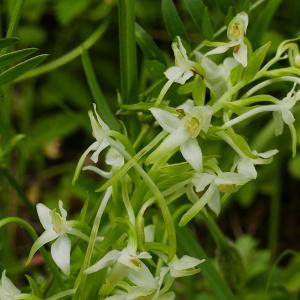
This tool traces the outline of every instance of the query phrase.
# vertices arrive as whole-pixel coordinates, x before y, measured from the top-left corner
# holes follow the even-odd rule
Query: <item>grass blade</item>
[[[186,10],[187,10],[191,17],[198,30],[201,30],[202,28],[202,18],[205,6],[204,5],[202,1],[203,0],[183,0]]]
[[[19,39],[15,38],[1,38],[0,41],[0,49],[1,49],[12,46],[13,45],[19,41]]]
[[[6,70],[0,74],[0,85],[2,85],[14,80],[15,79],[23,74],[29,70],[40,64],[49,55],[45,54],[42,54],[29,59],[12,67],[7,70]]]
[[[15,63],[20,60],[32,54],[37,51],[37,48],[26,48],[28,49],[17,50],[19,51],[14,51],[4,55],[0,56],[0,67],[7,66],[7,65]]]
[[[164,21],[166,28],[172,39],[173,39],[177,36],[179,36],[186,41],[190,40],[189,39],[183,23],[179,16],[176,8],[172,0],[162,0],[162,13]]]
[[[224,280],[219,273],[218,273],[213,265],[202,248],[197,242],[195,238],[187,227],[177,228],[177,236],[179,245],[183,249],[185,253],[194,257],[201,259],[205,258],[207,260],[201,265],[201,269],[204,276],[208,282],[211,288],[218,300],[236,300],[232,292]]]
[[[137,61],[136,52],[135,29],[135,0],[119,0],[119,38],[120,54],[121,88],[121,95],[124,103],[132,103],[136,102],[137,96]]]
[[[93,68],[90,58],[88,54],[87,50],[84,49],[82,52],[82,61],[86,77],[92,94],[94,98],[99,112],[104,121],[108,124],[111,129],[118,130],[120,129],[120,125],[119,123],[112,112],[98,83]]]

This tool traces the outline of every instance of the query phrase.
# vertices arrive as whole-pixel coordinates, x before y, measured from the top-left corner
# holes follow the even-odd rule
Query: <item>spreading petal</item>
[[[70,240],[67,235],[62,235],[52,244],[51,249],[51,254],[54,261],[61,270],[67,275],[69,275],[70,271],[70,258],[71,244]]]
[[[236,60],[240,63],[241,63],[243,67],[246,67],[247,65],[247,46],[242,40],[241,43],[234,48],[233,55]]]
[[[207,186],[213,182],[216,176],[211,174],[205,173],[197,173],[193,176],[192,181],[192,182],[195,187],[196,192],[200,192],[204,190]]]
[[[179,119],[173,114],[164,110],[156,108],[151,108],[150,110],[156,120],[163,129],[168,132],[171,133],[173,132],[180,127],[181,123]]]
[[[98,144],[98,147],[91,157],[91,160],[95,163],[99,162],[98,161],[99,156],[102,151],[109,146],[109,142],[105,139],[104,138],[100,144]]]
[[[198,171],[202,169],[202,152],[200,147],[196,139],[188,139],[186,142],[181,145],[180,149],[182,154],[185,159],[194,169]]]
[[[116,250],[112,250],[110,251],[96,263],[85,270],[84,273],[89,274],[96,272],[114,263],[118,259],[120,255],[120,251]]]
[[[210,199],[207,204],[210,209],[218,216],[221,210],[220,193],[218,189],[216,187],[214,191],[212,194]]]
[[[177,81],[183,74],[183,72],[181,68],[177,66],[173,66],[169,68],[164,72],[164,74],[168,80],[176,82],[174,81]]]
[[[30,262],[34,254],[43,246],[49,242],[52,241],[58,237],[58,235],[54,230],[50,229],[45,231],[41,234],[41,235],[34,243],[30,251],[29,256],[26,263],[27,264]]]
[[[53,225],[52,226],[51,210],[43,204],[42,203],[38,203],[36,206],[37,212],[40,222],[45,230],[51,229]]]
[[[5,269],[2,273],[1,279],[1,283],[0,287],[7,296],[11,296],[12,297],[20,294],[21,293],[12,282],[9,278],[8,279],[6,275],[6,271]],[[7,300],[10,298],[5,298],[7,299],[3,299],[3,300]],[[0,295],[0,299],[2,300],[1,297]]]

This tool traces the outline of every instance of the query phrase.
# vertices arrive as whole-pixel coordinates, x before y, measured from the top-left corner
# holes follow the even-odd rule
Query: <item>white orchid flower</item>
[[[172,43],[172,48],[174,53],[175,59],[175,66],[173,66],[167,69],[164,73],[168,80],[172,82],[176,82],[180,84],[183,84],[194,75],[193,68],[194,62],[190,61],[187,55],[186,50],[183,45],[179,36],[176,41]]]
[[[288,126],[292,126],[295,120],[291,110],[294,106],[300,99],[300,90],[294,92],[295,84],[291,91],[282,100],[275,104],[267,105],[263,105],[252,109],[226,122],[221,128],[225,129],[241,122],[247,119],[260,113],[269,112],[273,112],[273,116],[275,121],[275,133],[278,135],[282,133],[284,123],[288,125]]]
[[[184,118],[180,118],[174,114],[158,108],[151,108],[150,110],[154,117],[162,128],[169,133],[165,140],[159,145],[157,149],[148,156],[146,163],[153,163],[161,158],[169,155],[174,150],[179,147],[182,154],[186,161],[196,170],[202,170],[202,152],[197,140],[198,135],[202,130],[205,134],[208,131],[213,111],[210,106],[194,106],[193,100],[187,100],[184,104],[178,107],[178,110],[182,110],[184,114]]]
[[[221,208],[220,193],[230,192],[237,186],[243,185],[252,179],[246,174],[241,174],[233,172],[222,172],[218,174],[196,172],[192,179],[192,184],[191,189],[189,192],[189,198],[193,203],[192,207],[183,215],[180,221],[179,225],[182,226],[186,224],[200,212],[206,204],[217,216],[220,212]],[[199,199],[198,195],[194,192],[193,187],[197,193],[204,191],[206,187],[207,189]]]
[[[183,277],[193,275],[201,271],[195,266],[197,266],[205,261],[205,259],[200,259],[202,260],[189,256],[185,255],[180,258],[180,259],[176,257],[168,264],[168,266],[170,270],[170,275],[174,278]]]
[[[30,262],[34,254],[43,246],[49,242],[56,240],[51,246],[51,255],[54,261],[61,270],[67,275],[70,273],[70,260],[71,242],[68,236],[68,234],[74,235],[78,237],[87,241],[89,238],[79,230],[72,227],[72,221],[66,221],[67,211],[63,207],[63,202],[60,200],[58,203],[59,209],[59,213],[55,210],[51,210],[47,207],[44,204],[40,203],[36,206],[39,219],[42,225],[45,230],[41,235],[34,243],[31,249],[27,262],[28,263]]]
[[[2,273],[0,284],[0,300],[17,300],[19,295],[21,294],[20,290],[18,289],[6,275],[6,271],[5,269]]]
[[[233,55],[235,59],[245,67],[247,66],[247,46],[244,41],[244,37],[248,26],[248,16],[245,12],[241,12],[234,17],[229,24],[227,30],[227,36],[230,42],[226,43],[216,43],[220,46],[206,53],[207,56],[210,55],[223,53],[233,47]]]
[[[84,271],[86,274],[90,274],[98,271],[106,267],[113,265],[117,263],[121,264],[131,269],[135,270],[139,270],[141,265],[142,264],[141,259],[150,259],[151,255],[147,252],[136,253],[134,249],[129,246],[120,251],[118,250],[112,250],[110,251],[96,263],[88,268]]]
[[[273,149],[262,153],[259,153],[255,151],[255,150],[251,152],[258,157],[256,158],[251,158],[244,156],[240,157],[237,162],[237,167],[238,173],[251,179],[256,179],[257,177],[257,172],[255,166],[256,165],[268,164],[272,161],[272,157],[279,152],[278,151],[277,149]]]
[[[95,166],[86,166],[82,169],[84,170],[88,170],[92,171],[101,176],[105,178],[111,178],[114,172],[118,170],[124,165],[125,161],[124,157],[120,154],[120,152],[115,149],[111,147],[106,153],[105,162],[107,165],[111,166],[111,170],[109,171],[105,171]],[[121,143],[120,146],[121,147],[125,149],[123,145]]]
[[[73,180],[73,184],[78,177],[81,169],[86,158],[90,152],[93,152],[91,159],[94,163],[97,163],[99,158],[100,153],[110,145],[109,139],[110,137],[110,130],[107,124],[103,121],[99,115],[96,110],[96,104],[93,104],[94,110],[94,115],[92,111],[88,112],[91,124],[92,129],[92,133],[96,141],[91,144],[81,156],[77,165]],[[101,176],[107,177],[111,174],[96,168],[90,167],[85,168],[94,171],[101,174]]]
[[[215,98],[221,97],[227,90],[231,88],[232,85],[230,79],[231,70],[235,68],[239,64],[234,58],[230,57],[225,58],[222,64],[217,65],[214,61],[199,52],[196,52],[196,56],[197,60],[203,69],[204,75],[204,79],[207,86],[210,90]]]
[[[127,275],[130,282],[134,284],[134,286],[128,289],[127,293],[123,293],[126,295],[126,300],[133,300],[146,297],[145,298],[150,300],[171,300],[175,299],[175,294],[172,292],[167,292],[163,287],[164,282],[166,277],[170,270],[168,267],[162,267],[160,271],[159,276],[154,277],[146,265],[142,262],[140,270],[136,271],[134,270],[130,270]]]

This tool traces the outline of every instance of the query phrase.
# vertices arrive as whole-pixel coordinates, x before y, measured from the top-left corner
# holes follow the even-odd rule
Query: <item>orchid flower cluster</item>
[[[184,226],[205,213],[219,215],[227,198],[250,181],[257,179],[257,165],[270,164],[278,149],[265,149],[263,153],[253,149],[241,132],[244,126],[251,126],[251,120],[264,116],[273,120],[274,135],[281,135],[285,124],[290,129],[292,140],[292,153],[296,152],[296,138],[294,124],[293,108],[300,99],[299,80],[299,49],[295,40],[286,41],[279,45],[276,55],[267,62],[263,64],[270,45],[266,44],[254,51],[246,37],[249,16],[242,11],[229,23],[227,31],[228,42],[204,42],[201,50],[188,54],[182,40],[178,37],[172,45],[176,63],[164,72],[167,81],[157,98],[146,98],[143,103],[120,106],[120,113],[138,113],[136,117],[148,122],[136,138],[136,142],[132,143],[125,129],[121,133],[110,129],[100,116],[95,105],[89,115],[94,141],[80,157],[72,183],[76,184],[82,170],[94,173],[95,177],[105,181],[97,190],[101,196],[98,209],[86,223],[86,227],[78,225],[75,221],[67,221],[67,214],[62,202],[58,203],[59,211],[51,210],[42,204],[37,204],[37,212],[44,231],[33,245],[28,258],[28,264],[39,248],[51,242],[51,255],[58,268],[67,276],[77,276],[72,292],[82,294],[92,289],[89,285],[96,287],[100,299],[121,300],[132,299],[176,299],[172,288],[174,280],[181,277],[195,275],[206,261],[201,257],[192,257],[186,254],[178,256],[176,236],[176,226]],[[260,93],[278,80],[290,83],[290,89],[282,98]],[[0,299],[8,299],[1,295],[12,294],[11,299],[17,299],[19,292],[6,277],[4,271],[0,288]],[[231,156],[223,157],[207,151],[212,143],[231,147]],[[173,88],[186,98],[180,103],[174,104],[167,91]],[[72,264],[72,255],[82,257],[80,265]],[[276,62],[287,60],[288,68],[278,68]],[[224,167],[224,161],[231,159],[231,166]],[[107,168],[100,167],[102,157]],[[208,47],[215,47],[211,50],[201,51]]]

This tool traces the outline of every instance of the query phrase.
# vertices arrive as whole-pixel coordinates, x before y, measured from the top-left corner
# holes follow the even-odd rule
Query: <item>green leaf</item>
[[[31,276],[27,275],[25,275],[26,278],[30,286],[32,294],[36,296],[41,298],[42,297],[42,293],[37,283]]]
[[[202,17],[204,12],[205,6],[202,1],[203,0],[183,0],[184,4],[194,23],[198,29],[199,30],[203,29],[202,28]]]
[[[17,38],[4,38],[0,39],[0,49],[12,46],[13,45],[19,41],[19,39]]]
[[[37,48],[26,48],[28,49],[17,50],[19,51],[14,51],[4,55],[0,56],[0,67],[15,63],[20,60],[32,54],[36,51],[37,51]]]
[[[259,70],[266,56],[271,44],[271,42],[268,42],[259,48],[253,53],[252,53],[248,62],[248,64],[244,72],[242,79],[243,80],[246,82],[247,82],[253,78]]]
[[[61,24],[65,24],[64,25],[69,23],[82,13],[88,5],[90,1],[82,0],[75,0],[77,1],[71,0],[58,0],[55,9],[57,16],[57,17]]]
[[[224,280],[217,271],[211,261],[207,256],[205,252],[201,246],[200,246],[195,237],[192,233],[191,230],[186,227],[182,228],[177,228],[177,232],[178,242],[183,252],[191,256],[201,259],[205,258],[206,260],[200,267],[204,277],[207,281],[212,291],[218,300],[234,300],[236,299]]]
[[[137,62],[136,51],[135,28],[135,0],[119,0],[119,34],[120,56],[121,89],[121,93],[122,99],[125,103],[132,103],[136,102],[137,96]]]
[[[179,36],[186,41],[190,40],[189,39],[183,23],[179,16],[175,6],[172,0],[162,0],[162,12],[163,18],[166,28],[172,39],[175,39],[177,35],[178,36]]]
[[[163,75],[163,73],[166,69],[165,65],[156,60],[146,60],[145,63],[145,67],[149,75],[149,76],[152,80],[156,80],[161,78]]]
[[[40,64],[49,55],[45,54],[42,54],[29,59],[23,62],[16,65],[5,71],[0,74],[0,85],[2,85],[14,80],[29,70]]]
[[[271,0],[273,1],[268,1],[266,5],[262,7],[260,12],[258,16],[255,16],[255,22],[252,22],[251,18],[250,17],[251,30],[248,35],[247,35],[251,42],[251,43],[254,47],[258,47],[260,43],[262,37],[266,31],[272,19],[274,14],[282,1],[283,0]]]
[[[91,62],[87,51],[83,49],[82,54],[82,61],[85,73],[90,89],[95,100],[97,106],[97,110],[104,121],[111,129],[118,130],[120,129],[120,125],[119,123],[112,112],[104,95],[97,81],[96,76],[94,72],[93,67]]]
[[[139,46],[146,57],[147,59],[152,60],[157,60],[163,64],[166,65],[166,61],[164,56],[161,50],[160,49],[153,40],[151,36],[138,24],[136,22],[135,27],[135,32],[136,40]]]
[[[204,9],[202,21],[201,28],[202,26],[202,33],[205,38],[212,41],[214,33],[214,28],[210,18],[208,9],[206,6]]]

